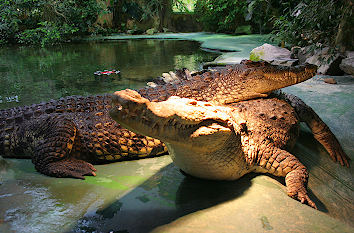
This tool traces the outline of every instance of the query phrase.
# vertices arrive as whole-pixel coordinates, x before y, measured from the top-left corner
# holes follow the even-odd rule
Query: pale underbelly
[[[235,180],[252,171],[246,163],[243,156],[242,151],[229,151],[205,153],[197,153],[187,148],[177,148],[167,144],[168,150],[171,157],[175,165],[188,174],[199,178],[215,180]]]

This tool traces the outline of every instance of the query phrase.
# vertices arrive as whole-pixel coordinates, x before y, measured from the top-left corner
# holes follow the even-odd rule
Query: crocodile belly
[[[251,170],[244,160],[243,152],[241,150],[229,151],[217,151],[205,153],[196,153],[195,151],[191,151],[189,148],[177,147],[170,144],[166,144],[170,155],[175,165],[186,173],[195,177],[206,179],[215,180],[235,180],[252,171]]]

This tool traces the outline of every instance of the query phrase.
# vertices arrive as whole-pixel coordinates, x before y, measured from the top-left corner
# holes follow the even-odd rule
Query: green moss
[[[236,34],[245,34],[250,35],[252,33],[251,29],[251,25],[243,25],[238,27],[237,27],[235,31]]]
[[[257,53],[253,52],[250,53],[250,60],[255,61],[260,61],[262,56],[264,55],[264,51],[261,51]]]

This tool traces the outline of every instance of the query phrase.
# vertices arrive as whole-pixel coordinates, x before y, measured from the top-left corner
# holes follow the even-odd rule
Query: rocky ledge
[[[353,75],[354,73],[354,51],[348,51],[344,54],[338,52],[328,47],[323,47],[321,48],[313,46],[302,47],[293,47],[291,51],[285,48],[278,47],[270,44],[262,44],[264,45],[255,48],[251,51],[250,56],[250,60],[264,60],[277,65],[284,65],[291,66],[299,64],[307,63],[314,64],[318,66],[318,73],[326,75],[342,75],[346,74]]]

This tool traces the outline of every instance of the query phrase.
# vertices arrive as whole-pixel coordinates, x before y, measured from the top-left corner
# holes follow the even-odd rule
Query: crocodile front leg
[[[261,154],[259,154],[260,158],[258,162],[258,166],[257,171],[269,173],[278,176],[285,176],[285,180],[287,189],[287,194],[291,197],[300,201],[301,203],[306,204],[316,209],[317,209],[315,204],[309,197],[307,191],[308,172],[306,168],[295,156],[284,150],[274,147],[269,150],[273,152],[270,155],[269,151],[265,151]]]
[[[286,186],[288,196],[298,200],[302,203],[310,206],[317,209],[316,205],[309,197],[307,191],[308,172],[306,168],[295,156],[288,152],[279,148],[275,147],[271,142],[266,140],[258,144],[252,143],[253,141],[244,136],[241,140],[244,146],[244,152],[246,157],[246,161],[250,164],[254,164],[256,172],[268,173],[276,176],[280,176],[285,177]],[[253,156],[256,154],[258,156]],[[253,157],[253,159],[249,158]]]
[[[23,134],[23,141],[27,142],[32,153],[32,162],[34,163],[36,170],[48,176],[61,177],[67,177],[83,179],[85,175],[95,176],[96,169],[91,164],[79,159],[73,158],[71,154],[77,131],[76,127],[72,121],[63,117],[56,116],[54,117],[46,117],[38,119],[32,121]]]

